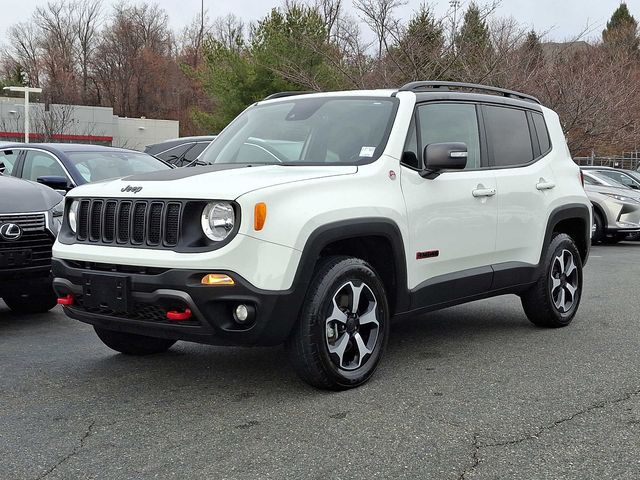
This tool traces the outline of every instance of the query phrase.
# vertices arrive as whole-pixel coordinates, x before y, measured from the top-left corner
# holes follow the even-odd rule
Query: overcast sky
[[[520,23],[534,28],[538,31],[549,32],[546,39],[556,41],[572,38],[584,30],[587,24],[591,27],[592,37],[599,34],[611,14],[619,4],[620,0],[502,0],[498,13],[502,16],[512,16]],[[233,13],[247,20],[255,20],[266,14],[271,8],[280,4],[280,0],[205,0],[205,6],[211,18]],[[46,0],[0,0],[0,42],[4,42],[7,29],[13,24],[26,20],[36,6],[46,4]],[[172,27],[179,30],[184,25],[190,22],[200,11],[201,0],[156,0],[156,2],[168,12]],[[426,1],[440,15],[444,15],[449,9],[449,0]],[[399,11],[402,17],[407,18],[421,4],[423,0],[408,0],[408,4]],[[627,0],[627,4],[635,17],[640,19],[640,0]],[[462,0],[463,9],[469,0]],[[115,2],[109,0],[104,0],[107,5]],[[350,4],[350,0],[344,0],[344,4]],[[479,0],[480,5],[485,2]]]

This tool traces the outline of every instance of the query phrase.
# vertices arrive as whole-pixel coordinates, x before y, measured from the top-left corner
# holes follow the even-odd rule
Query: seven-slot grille
[[[24,267],[50,266],[52,254],[53,237],[46,228],[45,214],[41,213],[39,214],[20,214],[0,215],[0,225],[7,223],[12,223],[20,226],[23,232],[21,237],[17,240],[7,241],[0,238],[0,250],[6,254],[12,251],[31,250],[30,260]]]
[[[180,220],[182,212],[182,203],[173,201],[146,200],[87,199],[82,199],[79,204],[77,220],[77,232],[76,237],[79,242],[100,243],[113,243],[132,246],[158,246],[175,247],[178,243],[180,235]]]

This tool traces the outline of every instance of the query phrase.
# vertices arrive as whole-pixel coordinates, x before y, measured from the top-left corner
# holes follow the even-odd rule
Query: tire
[[[175,340],[165,339],[115,331],[94,326],[94,330],[100,339],[105,345],[114,350],[124,354],[141,356],[165,352],[177,341]]]
[[[546,250],[541,267],[542,272],[536,283],[526,292],[521,297],[523,308],[529,320],[536,325],[542,327],[556,328],[568,326],[575,316],[580,302],[583,284],[582,261],[579,253],[572,238],[565,234],[557,234],[552,239]],[[575,289],[573,295],[570,294],[571,289]],[[572,262],[575,269],[570,270]]]
[[[6,304],[13,312],[23,314],[34,314],[47,312],[57,305],[57,298],[50,286],[47,291],[34,294],[4,294],[3,299]]]
[[[596,245],[602,242],[605,236],[604,231],[604,221],[601,214],[594,210],[594,218],[595,230],[592,237],[592,244]]]
[[[383,355],[389,335],[389,310],[384,285],[372,268],[363,260],[341,256],[332,256],[323,260],[317,267],[307,293],[299,320],[286,344],[287,353],[296,372],[307,383],[317,388],[331,390],[344,390],[362,385],[372,376]],[[357,308],[353,309],[353,300],[357,291],[360,301]]]

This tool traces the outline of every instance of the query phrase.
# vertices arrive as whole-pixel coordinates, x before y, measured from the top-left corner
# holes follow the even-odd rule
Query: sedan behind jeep
[[[558,116],[530,95],[488,86],[443,82],[413,82],[398,89],[300,94],[283,91],[251,106],[223,130],[198,160],[209,165],[143,174],[78,187],[66,196],[63,224],[54,248],[54,287],[67,316],[92,324],[99,338],[115,351],[136,356],[165,352],[178,340],[220,345],[285,345],[290,361],[301,378],[317,388],[337,390],[355,387],[370,379],[383,356],[392,320],[499,295],[518,294],[527,318],[538,327],[560,328],[573,322],[583,293],[583,269],[589,255],[592,212],[577,165],[570,158]]]
[[[51,283],[52,279],[50,274],[51,264],[52,246],[61,222],[63,210],[63,197],[44,185],[0,175],[0,296],[11,310],[18,313],[35,313],[46,312],[55,306],[57,302]]]

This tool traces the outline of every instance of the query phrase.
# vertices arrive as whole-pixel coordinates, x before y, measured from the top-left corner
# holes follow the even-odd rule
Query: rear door
[[[408,259],[410,288],[414,289],[414,308],[439,303],[487,291],[490,285],[496,237],[497,205],[495,196],[496,184],[494,172],[486,168],[486,153],[476,104],[471,103],[429,103],[418,105],[405,150],[401,173],[402,188],[407,208],[412,256]],[[423,179],[419,174],[423,161],[421,153],[426,145],[440,142],[464,142],[469,153],[466,170],[444,171],[435,179]]]
[[[502,106],[484,105],[483,109],[492,166],[495,170],[498,192],[498,217],[495,261],[496,269],[494,288],[499,288],[513,284],[514,278],[502,278],[501,272],[522,266],[536,265],[539,261],[546,228],[546,223],[553,203],[557,195],[556,180],[551,166],[556,156],[564,153],[564,149],[552,149],[545,121],[542,113],[522,108]]]

